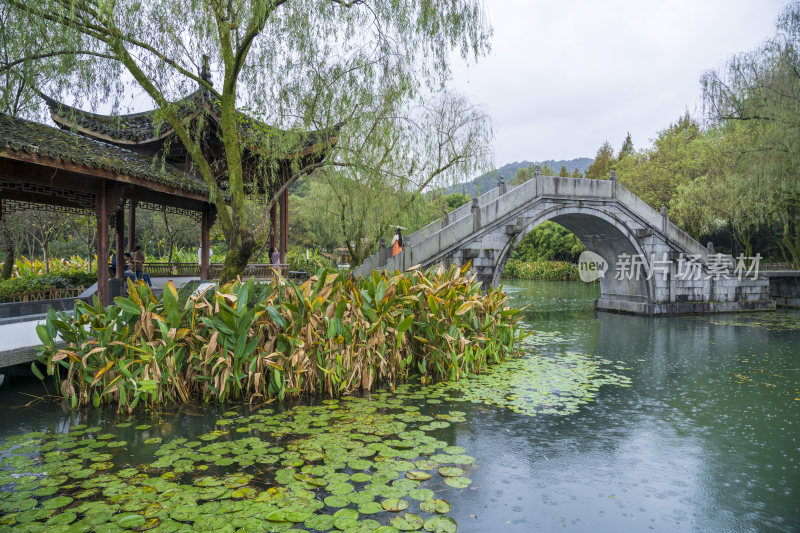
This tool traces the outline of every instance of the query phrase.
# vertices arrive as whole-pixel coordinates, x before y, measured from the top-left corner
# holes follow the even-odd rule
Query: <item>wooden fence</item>
[[[26,291],[10,295],[7,302],[25,302],[34,301],[77,297],[86,290],[84,286],[70,288],[53,288],[36,291]]]

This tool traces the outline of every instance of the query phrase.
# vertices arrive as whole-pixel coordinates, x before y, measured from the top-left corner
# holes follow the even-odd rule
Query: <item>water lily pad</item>
[[[115,516],[115,520],[116,524],[123,528],[128,529],[134,529],[144,525],[147,521],[144,517],[139,514],[133,513],[122,513]]]
[[[42,507],[48,509],[56,509],[65,507],[73,502],[75,500],[71,497],[67,496],[59,496],[43,501],[42,503]]]
[[[444,477],[457,477],[463,475],[464,472],[462,468],[447,466],[438,468],[438,473]]]
[[[324,502],[327,506],[335,508],[340,508],[347,507],[351,503],[349,499],[344,495],[340,496],[338,495],[331,495],[324,498]]]
[[[259,490],[254,487],[245,486],[234,490],[231,494],[231,498],[236,499],[251,499],[255,497],[259,494]]]
[[[448,477],[444,480],[447,485],[452,487],[461,489],[466,487],[471,484],[471,480],[465,477]]]
[[[384,510],[392,512],[401,512],[409,507],[409,502],[405,500],[396,498],[388,498],[382,502],[382,506]]]
[[[148,445],[151,444],[157,444],[162,442],[162,438],[160,437],[150,437],[152,438],[145,439],[143,442]]]
[[[67,511],[56,514],[47,520],[46,523],[49,526],[65,526],[70,524],[77,519],[77,514],[71,511]]]
[[[408,495],[415,500],[420,501],[428,500],[429,499],[433,499],[435,494],[433,490],[424,488],[411,489],[413,490],[408,491]]]
[[[445,500],[441,499],[429,499],[431,500],[426,500],[420,503],[420,509],[427,513],[435,513],[444,514],[449,512],[451,507],[450,503]]]
[[[328,530],[332,528],[334,523],[334,517],[331,515],[323,515],[319,514],[321,515],[316,515],[306,520],[303,524],[308,528],[314,530],[324,531]]]
[[[424,481],[430,479],[431,475],[426,472],[420,471],[410,471],[406,472],[405,477],[411,480],[418,481]]]
[[[431,470],[435,469],[439,467],[439,463],[428,459],[423,459],[413,462],[416,468],[424,470]]]
[[[374,501],[370,501],[368,502],[359,504],[358,509],[359,513],[364,514],[373,514],[378,513],[384,510],[382,504]]]
[[[414,531],[422,529],[425,521],[418,515],[411,513],[405,513],[394,517],[390,521],[391,525],[401,531]]]
[[[448,516],[433,516],[424,521],[424,530],[433,533],[456,533],[457,529],[457,524],[455,520]]]

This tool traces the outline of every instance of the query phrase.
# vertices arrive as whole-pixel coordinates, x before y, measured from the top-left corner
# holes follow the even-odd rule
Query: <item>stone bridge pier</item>
[[[601,297],[595,302],[598,310],[655,315],[775,309],[775,302],[769,299],[769,282],[765,279],[747,279],[739,275],[732,258],[703,247],[669,220],[665,211],[656,212],[618,183],[613,175],[611,180],[598,180],[546,177],[537,173],[533,179],[515,188],[508,188],[501,182],[498,187],[406,238],[406,247],[401,255],[391,259],[380,251],[355,270],[356,275],[366,275],[374,269],[402,270],[418,264],[422,266],[461,264],[471,261],[473,271],[485,287],[498,285],[510,254],[528,232],[544,221],[553,221],[573,232],[589,250],[602,257],[608,267],[600,280]]]

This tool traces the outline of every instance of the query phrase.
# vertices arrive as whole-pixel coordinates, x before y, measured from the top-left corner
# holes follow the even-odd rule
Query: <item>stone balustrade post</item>
[[[506,186],[505,181],[503,176],[500,176],[499,181],[498,179],[499,196],[506,194]]]
[[[617,183],[618,185],[616,172],[615,170],[611,170],[610,175],[610,179],[612,183],[612,198],[616,199],[617,197]]]
[[[481,227],[481,222],[480,209],[477,196],[476,198],[473,198],[471,210],[473,218],[473,232],[477,232]]]

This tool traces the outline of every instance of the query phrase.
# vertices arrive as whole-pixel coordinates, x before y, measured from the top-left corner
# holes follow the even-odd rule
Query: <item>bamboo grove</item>
[[[302,394],[333,396],[385,386],[392,387],[418,374],[422,382],[458,379],[466,373],[482,373],[488,364],[513,356],[515,343],[525,334],[517,327],[518,311],[508,308],[506,295],[494,288],[485,294],[465,267],[424,271],[416,270],[388,275],[376,273],[364,280],[353,280],[325,268],[299,286],[280,278],[270,283],[232,282],[205,293],[189,296],[183,305],[179,293],[170,282],[159,301],[146,285],[129,283],[129,296],[115,298],[116,305],[106,308],[77,301],[73,315],[52,312],[37,330],[42,342],[38,356],[56,383],[57,391],[75,407],[88,405],[115,404],[118,411],[131,411],[138,405],[153,406],[167,403],[247,401],[256,402],[296,397]],[[35,364],[34,373],[45,379]]]

